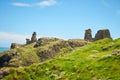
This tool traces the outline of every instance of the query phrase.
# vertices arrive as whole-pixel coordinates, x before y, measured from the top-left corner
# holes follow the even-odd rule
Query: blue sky
[[[12,42],[21,43],[25,43],[25,39],[28,37],[29,39],[33,31],[37,32],[38,36],[38,38],[41,37],[56,37],[66,39],[74,38],[78,38],[83,39],[84,37],[84,31],[89,28],[92,28],[93,38],[98,29],[109,29],[111,33],[111,35],[115,40],[115,38],[119,38],[120,32],[120,0],[0,0],[0,46],[9,47]]]

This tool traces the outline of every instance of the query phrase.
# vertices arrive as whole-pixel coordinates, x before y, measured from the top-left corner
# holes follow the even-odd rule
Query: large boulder
[[[111,38],[112,40],[110,33],[111,32],[107,29],[103,29],[105,30],[99,30],[96,34],[94,39],[95,41],[98,40],[106,38]]]
[[[86,31],[85,29],[85,35],[84,40],[88,41],[92,41],[93,39],[92,38],[91,29],[87,29]]]

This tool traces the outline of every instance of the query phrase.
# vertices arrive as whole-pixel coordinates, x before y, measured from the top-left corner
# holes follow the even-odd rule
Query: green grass
[[[105,40],[101,40],[94,42],[92,42],[87,45],[83,47],[77,48],[72,52],[71,53],[68,51],[72,50],[69,48],[65,49],[57,56],[53,59],[46,61],[42,63],[36,64],[34,64],[30,66],[22,68],[16,68],[10,69],[10,74],[4,77],[3,80],[120,80],[120,55],[112,55],[113,52],[120,49],[120,39],[113,40],[109,39],[103,39]],[[70,54],[61,54],[65,52]],[[104,51],[104,48],[108,48],[106,49]]]

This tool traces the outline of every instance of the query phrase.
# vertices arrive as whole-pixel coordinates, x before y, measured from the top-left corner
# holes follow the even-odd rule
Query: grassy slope
[[[120,39],[115,40],[113,41],[109,39],[105,39],[93,43],[89,43],[89,44],[83,47],[77,49],[73,52],[69,54],[65,55],[62,54],[57,56],[56,58],[50,60],[39,64],[35,64],[28,67],[15,69],[14,68],[10,70],[10,74],[2,79],[5,80],[120,80],[120,55],[111,55],[113,52],[120,49]],[[103,50],[103,48],[108,48],[105,50]]]

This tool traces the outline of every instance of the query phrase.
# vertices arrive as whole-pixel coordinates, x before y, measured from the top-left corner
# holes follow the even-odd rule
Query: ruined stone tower
[[[34,42],[38,41],[37,40],[36,36],[36,32],[33,32],[31,39],[31,43]]]
[[[37,36],[36,32],[33,32],[31,39],[31,40],[27,38],[26,39],[26,44],[29,44],[37,41],[36,34]]]
[[[98,40],[106,38],[111,38],[112,40],[110,33],[111,32],[107,29],[103,29],[105,30],[99,30],[96,34],[94,39],[95,41]]]
[[[84,40],[88,41],[92,41],[93,39],[92,38],[91,29],[87,29],[86,31],[85,29],[85,35]]]
[[[30,39],[26,38],[26,44],[30,44],[31,43]]]

